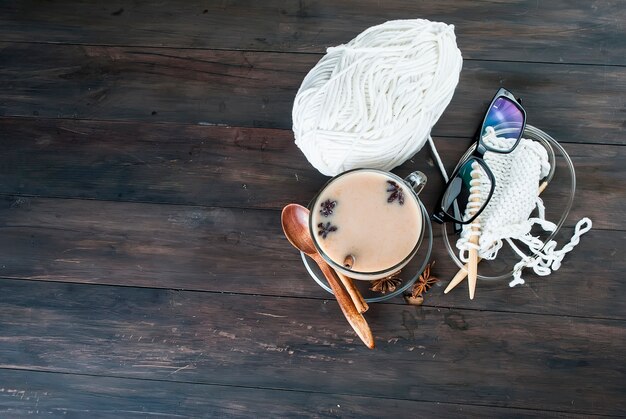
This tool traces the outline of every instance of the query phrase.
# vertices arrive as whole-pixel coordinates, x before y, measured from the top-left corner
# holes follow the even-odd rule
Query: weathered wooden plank
[[[304,76],[320,57],[315,55],[122,47],[94,47],[84,46],[0,43],[0,82],[5,88],[0,91],[0,116],[39,116],[43,117],[190,123],[256,127],[290,128],[293,98]],[[433,131],[436,136],[472,136],[489,100],[501,84],[524,98],[530,123],[549,132],[559,140],[569,142],[591,142],[624,144],[623,98],[626,91],[626,68],[570,65],[475,61],[465,63],[458,89],[449,107]]]
[[[0,187],[0,194],[12,194],[235,207],[279,209],[289,202],[307,203],[327,180],[309,164],[293,142],[293,133],[284,130],[196,126],[189,125],[6,118],[1,118],[0,123],[3,151],[0,173],[3,181]],[[626,229],[626,214],[621,193],[626,187],[626,178],[623,168],[626,161],[626,148],[619,146],[595,146],[583,144],[565,144],[578,172],[576,199],[569,225],[584,216],[592,217],[596,228]],[[433,166],[429,146],[396,171],[403,176],[416,169],[424,171],[429,177],[429,183],[421,196],[428,209],[432,209],[442,188],[441,176]],[[556,217],[557,210],[564,205],[569,179],[563,166],[559,166],[555,180],[544,194],[549,216]],[[439,137],[435,142],[450,171],[470,143],[468,139]]]
[[[224,415],[250,416],[254,405],[269,417],[296,415],[378,416],[374,410],[399,415],[541,416],[546,412],[626,415],[624,262],[618,256],[624,241],[623,170],[625,67],[622,25],[626,9],[616,2],[554,2],[548,5],[506,2],[414,4],[393,0],[382,11],[367,0],[359,11],[346,3],[197,4],[122,4],[110,10],[81,2],[55,4],[55,11],[39,1],[0,4],[0,42],[0,102],[0,140],[3,145],[0,194],[0,275],[33,281],[2,279],[0,313],[0,415],[26,414],[38,410],[71,416]],[[466,56],[465,68],[455,99],[434,132],[442,136],[468,138],[495,88],[503,84],[525,99],[530,121],[566,143],[579,172],[579,194],[569,224],[588,214],[601,230],[592,231],[551,278],[530,277],[526,286],[510,291],[505,283],[479,285],[477,300],[467,301],[465,285],[445,297],[438,286],[428,294],[425,307],[375,303],[367,315],[380,345],[375,353],[361,347],[329,296],[308,279],[295,251],[282,239],[276,209],[289,201],[305,202],[324,181],[301,156],[285,130],[196,126],[202,124],[289,128],[291,103],[301,79],[327,46],[348,39],[365,27],[407,12],[428,13],[457,24],[460,44]],[[425,151],[398,171],[403,175],[416,165],[432,178],[423,198],[430,206],[442,185]],[[438,242],[435,250],[436,274],[447,280],[454,271]],[[459,156],[467,138],[436,139],[447,156]],[[545,200],[554,209],[564,185],[553,183]],[[204,48],[312,52],[316,55],[208,50]],[[500,60],[549,61],[556,64],[511,63]],[[90,199],[163,203],[182,205],[94,201]],[[92,118],[111,122],[73,121],[62,118]],[[501,36],[504,25],[520,37]],[[105,44],[101,47],[52,44]],[[85,198],[89,200],[36,198],[31,197]],[[39,391],[50,393],[40,403]],[[38,121],[33,116],[61,119]],[[598,64],[562,65],[558,62]]]
[[[533,410],[389,399],[338,394],[329,394],[227,386],[193,384],[178,382],[129,379],[5,369],[0,371],[4,387],[0,391],[0,414],[10,416],[26,416],[103,417],[143,418],[158,415],[177,417],[224,417],[247,418],[253,416],[258,418],[295,417],[340,417],[377,418],[381,415],[399,417],[428,416],[501,417],[512,418],[563,417],[564,413]],[[584,417],[569,412],[566,417]]]
[[[536,409],[595,414],[625,414],[626,406],[623,384],[625,376],[623,354],[626,349],[626,324],[622,321],[446,309],[379,304],[371,308],[367,315],[379,347],[373,352],[361,345],[332,301],[189,292],[121,287],[110,287],[0,280],[3,296],[0,308],[1,323],[0,367],[163,380],[344,394],[413,400],[507,407],[532,407]]]
[[[308,276],[297,253],[282,235],[279,211],[230,209],[59,199],[5,198],[0,203],[0,276],[49,281],[64,281],[283,296],[328,297]],[[442,295],[443,287],[430,291],[427,304],[439,306],[626,319],[626,303],[624,281],[625,262],[619,255],[626,231],[599,231],[589,232],[572,254],[568,255],[561,270],[548,278],[537,278],[529,273],[524,276],[530,281],[526,286],[510,290],[506,282],[479,284],[478,298],[469,302],[464,284],[451,294]],[[438,229],[433,257],[437,262],[436,274],[444,280],[452,277],[456,269],[445,252]],[[558,241],[562,244],[571,234],[570,228]]]
[[[358,8],[348,1],[275,1],[251,2],[152,2],[148,4],[126,1],[95,7],[88,1],[56,1],[53,8],[45,1],[5,2],[0,5],[0,39],[13,41],[149,46],[317,52],[324,52],[326,47],[346,42],[366,28],[392,19],[423,18],[455,24],[459,46],[465,57],[482,59],[610,64],[625,64],[626,51],[621,24],[626,18],[625,10],[620,2],[608,1],[593,2],[561,0],[541,3],[485,1],[460,2],[452,0],[442,0],[435,2],[416,2],[408,0],[386,1],[384,6],[373,0],[360,1]]]
[[[327,178],[317,172],[305,159],[293,142],[293,134],[287,130],[214,127],[192,125],[94,122],[59,120],[40,120],[1,118],[0,125],[3,146],[6,151],[0,163],[0,174],[5,180],[0,187],[2,193],[173,203],[234,207],[278,208],[294,199],[310,199]]]

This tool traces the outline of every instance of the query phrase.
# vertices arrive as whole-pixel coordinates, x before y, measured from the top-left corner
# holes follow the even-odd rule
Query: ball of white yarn
[[[373,168],[389,170],[403,163],[421,149],[430,134],[431,129],[450,102],[459,78],[462,65],[461,51],[457,48],[453,25],[417,19],[391,21],[369,28],[345,45],[328,48],[327,53],[306,76],[296,96],[293,109],[293,127],[296,143],[313,166],[325,175],[332,176],[353,168]]]

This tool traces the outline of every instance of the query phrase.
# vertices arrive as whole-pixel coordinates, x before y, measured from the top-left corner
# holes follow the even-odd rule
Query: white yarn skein
[[[423,147],[429,136],[431,130],[449,103],[459,79],[462,63],[461,53],[456,44],[453,25],[419,19],[390,21],[367,29],[347,44],[328,48],[327,53],[306,76],[295,98],[292,116],[296,143],[312,165],[325,175],[332,176],[354,168],[373,168],[389,170],[405,162]]]

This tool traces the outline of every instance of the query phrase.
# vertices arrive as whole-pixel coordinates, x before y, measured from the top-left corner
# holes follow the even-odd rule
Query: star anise
[[[402,189],[395,181],[391,181],[389,180],[386,182],[390,185],[387,188],[387,192],[391,192],[390,196],[388,198],[387,202],[390,203],[394,202],[397,199],[400,205],[404,205],[404,194]]]
[[[373,281],[370,290],[375,292],[379,292],[383,294],[390,292],[394,292],[397,288],[403,281],[398,277],[401,271],[400,270],[390,275],[390,276]]]
[[[326,217],[330,216],[333,212],[333,210],[336,206],[337,205],[337,201],[332,201],[328,199],[322,203],[321,204],[322,209],[320,211],[321,214]]]
[[[431,276],[431,268],[435,265],[435,261],[433,261],[427,265],[424,271],[413,286],[411,294],[405,296],[405,299],[409,304],[420,305],[423,303],[423,294],[427,292],[439,279],[435,276]]]
[[[331,225],[330,221],[325,224],[323,223],[319,223],[318,226],[319,230],[318,231],[318,235],[321,235],[323,239],[326,239],[327,235],[331,232],[337,231],[338,227]]]

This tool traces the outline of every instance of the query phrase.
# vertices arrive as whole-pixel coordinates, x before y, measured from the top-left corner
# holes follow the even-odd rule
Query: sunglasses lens
[[[508,152],[512,150],[521,136],[525,120],[524,114],[520,106],[513,101],[505,97],[498,97],[492,104],[487,113],[482,129],[481,137],[487,147],[493,151]],[[487,127],[492,127],[495,131],[497,139],[487,134]]]
[[[462,165],[457,173],[449,183],[441,201],[441,208],[449,217],[458,222],[465,223],[472,219],[476,213],[481,211],[487,203],[488,198],[493,188],[491,178],[487,173],[484,163],[480,160],[471,158]]]

